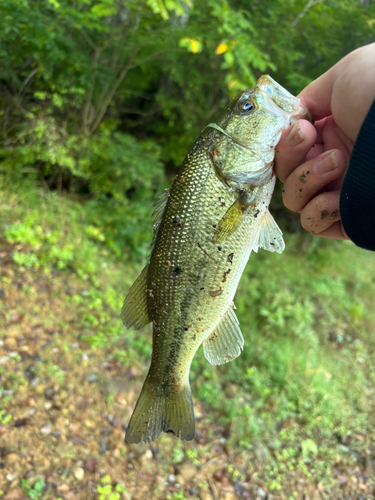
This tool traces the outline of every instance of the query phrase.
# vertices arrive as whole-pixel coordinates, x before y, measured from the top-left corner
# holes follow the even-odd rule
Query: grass
[[[360,434],[372,436],[375,394],[374,341],[373,337],[375,281],[374,255],[346,242],[331,242],[297,234],[285,236],[287,250],[280,256],[262,251],[252,256],[241,280],[235,300],[238,316],[245,339],[244,353],[234,361],[218,368],[207,363],[200,349],[191,367],[191,382],[193,393],[206,425],[217,427],[229,438],[228,445],[243,457],[243,468],[228,471],[234,482],[253,469],[249,456],[260,456],[264,465],[265,486],[271,491],[281,491],[286,477],[296,471],[306,479],[317,480],[328,486],[333,480],[332,466],[340,455],[345,461],[360,442],[355,439]],[[14,248],[13,263],[28,272],[41,271],[52,277],[57,270],[65,274],[67,284],[75,282],[74,292],[65,294],[64,300],[72,310],[71,318],[61,317],[59,325],[52,324],[53,328],[79,336],[92,351],[106,349],[112,362],[123,364],[125,369],[136,367],[143,373],[148,365],[151,352],[150,330],[124,332],[119,316],[124,295],[142,266],[125,247],[120,261],[117,252],[106,246],[99,219],[95,227],[88,223],[90,218],[84,205],[40,191],[29,185],[17,190],[1,185],[2,210],[0,236]],[[185,458],[195,465],[200,462],[199,452],[175,441],[173,454],[165,459],[177,464]],[[58,384],[63,385],[66,373],[51,357],[44,372]],[[121,493],[102,483],[100,498],[116,498]],[[81,363],[82,351],[71,350],[71,362]],[[64,337],[60,342],[62,351],[67,353],[72,337]],[[16,376],[7,382],[14,388],[25,382]],[[33,289],[25,285],[23,290],[33,301]],[[3,412],[0,416],[1,423],[9,417]],[[184,498],[181,491],[170,498]],[[141,248],[138,255],[146,255],[146,248]]]

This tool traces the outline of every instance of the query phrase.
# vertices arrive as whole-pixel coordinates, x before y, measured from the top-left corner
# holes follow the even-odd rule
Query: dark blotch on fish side
[[[179,268],[180,267],[176,267],[173,272],[173,276],[176,277],[181,274],[183,273],[183,269]]]
[[[228,256],[228,263],[229,261],[232,265],[234,253],[230,253]]]

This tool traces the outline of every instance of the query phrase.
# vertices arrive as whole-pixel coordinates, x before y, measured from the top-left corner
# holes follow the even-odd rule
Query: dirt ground
[[[0,491],[0,496],[7,500],[30,498],[77,500],[102,499],[182,499],[219,500],[248,499],[353,499],[362,500],[374,498],[374,436],[358,435],[362,451],[332,465],[336,483],[329,486],[317,482],[314,477],[307,479],[294,470],[287,471],[282,479],[282,490],[272,491],[265,485],[264,472],[268,464],[266,454],[261,446],[247,453],[238,447],[228,446],[228,436],[226,430],[204,418],[205,409],[195,402],[197,435],[192,443],[181,443],[165,435],[150,445],[124,445],[125,430],[145,374],[144,365],[125,367],[123,363],[107,360],[108,351],[92,347],[79,339],[79,333],[75,328],[75,311],[64,297],[77,291],[82,285],[61,272],[51,276],[17,267],[11,261],[11,247],[3,243],[0,247],[0,371]]]

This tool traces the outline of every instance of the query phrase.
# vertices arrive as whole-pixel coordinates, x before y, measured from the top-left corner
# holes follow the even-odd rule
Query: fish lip
[[[293,113],[293,121],[296,121],[300,119],[304,119],[308,121],[313,124],[315,123],[315,121],[311,113],[308,109],[301,106],[299,106],[296,113]]]

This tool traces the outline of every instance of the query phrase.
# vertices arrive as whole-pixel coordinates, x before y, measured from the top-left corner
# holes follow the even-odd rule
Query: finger
[[[350,53],[317,79],[307,86],[299,95],[303,106],[307,107],[316,121],[333,114],[338,125],[353,142],[356,138],[360,127],[373,101],[375,94],[375,44],[369,44]]]
[[[340,191],[332,191],[320,194],[308,203],[301,213],[301,223],[302,227],[313,234],[327,238],[342,239],[349,239],[342,230],[341,218],[339,209]]]
[[[319,120],[332,114],[331,109],[331,103],[333,86],[337,76],[337,71],[335,66],[329,69],[329,70],[307,86],[298,96],[301,101],[302,105],[306,107],[312,114],[315,120]]]
[[[324,146],[321,144],[314,144],[306,156],[306,161],[309,160],[316,158],[318,156],[324,152]]]
[[[275,159],[275,170],[277,175],[283,182],[295,168],[305,160],[306,155],[316,140],[316,131],[313,125],[306,120],[299,120],[290,128],[284,131],[276,148]]]
[[[339,178],[345,171],[347,164],[345,155],[339,150],[334,150],[324,153],[318,157],[308,161],[294,170],[286,180],[283,189],[283,200],[286,207],[293,211],[301,211],[320,190],[333,181]]]
[[[345,240],[350,240],[350,239],[346,234],[342,225],[341,221],[336,221],[327,229],[318,234],[317,235],[317,236],[330,239]]]

